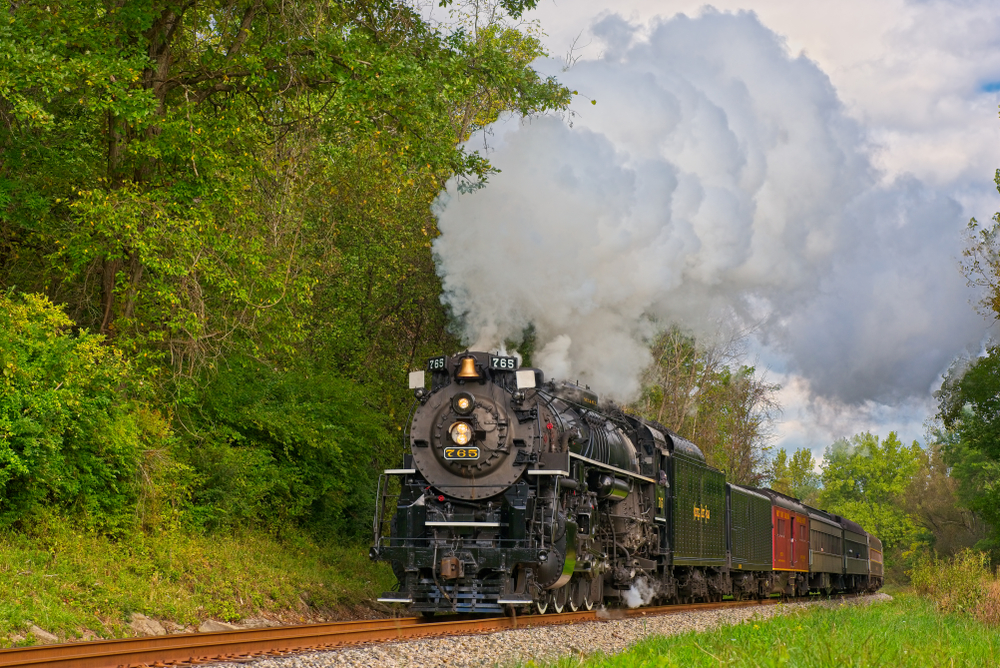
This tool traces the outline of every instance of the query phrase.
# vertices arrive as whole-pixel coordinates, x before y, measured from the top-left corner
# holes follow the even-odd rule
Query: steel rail
[[[337,648],[366,643],[444,636],[466,635],[532,627],[672,614],[691,611],[776,604],[784,601],[779,597],[758,600],[684,604],[645,608],[584,611],[556,614],[482,618],[462,618],[437,621],[414,618],[398,618],[251,629],[232,631],[79,642],[0,650],[0,667],[17,666],[43,666],[54,668],[118,668],[122,666],[152,666],[185,665],[314,650]]]

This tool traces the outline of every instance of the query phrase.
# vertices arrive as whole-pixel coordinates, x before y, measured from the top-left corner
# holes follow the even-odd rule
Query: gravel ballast
[[[802,601],[779,605],[678,613],[674,614],[513,630],[485,634],[376,644],[337,650],[314,652],[278,658],[264,658],[251,661],[212,664],[212,668],[316,668],[324,667],[435,668],[461,668],[505,666],[530,660],[553,660],[562,656],[598,653],[616,654],[650,635],[672,635],[689,631],[703,631],[722,625],[738,624],[753,619],[765,619],[812,605],[830,606],[860,604],[891,600],[889,595],[878,593],[847,600]]]

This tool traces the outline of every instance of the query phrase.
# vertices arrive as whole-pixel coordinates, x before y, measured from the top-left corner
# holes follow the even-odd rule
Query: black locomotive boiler
[[[882,581],[881,543],[856,524],[769,490],[756,490],[727,483],[722,472],[707,465],[700,448],[661,426],[599,403],[597,394],[576,384],[547,382],[538,368],[517,369],[517,358],[480,351],[429,359],[430,388],[424,370],[409,374],[416,401],[407,433],[409,449],[401,468],[387,470],[380,477],[371,558],[390,562],[398,581],[397,591],[385,593],[378,601],[405,604],[416,613],[457,612],[486,613],[589,609],[595,606],[721,600],[724,596],[753,597],[878,589]]]

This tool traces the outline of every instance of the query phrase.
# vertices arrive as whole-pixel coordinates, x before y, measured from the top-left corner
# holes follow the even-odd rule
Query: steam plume
[[[784,351],[815,393],[850,402],[924,394],[956,352],[982,338],[983,324],[969,307],[963,279],[953,267],[960,248],[961,206],[910,177],[884,184],[870,161],[872,151],[862,127],[847,116],[827,76],[810,59],[790,56],[782,40],[749,13],[727,14],[709,11],[697,18],[678,16],[641,30],[617,16],[605,17],[592,31],[606,43],[602,59],[579,62],[559,78],[598,104],[575,105],[577,114],[567,119],[548,117],[494,128],[493,163],[502,170],[484,189],[464,196],[452,190],[440,201],[440,236],[434,245],[447,301],[464,322],[467,343],[495,347],[534,323],[538,344],[535,363],[557,377],[579,378],[622,400],[636,393],[639,373],[649,360],[645,341],[655,327],[676,322],[701,334],[713,331],[720,321],[760,322],[761,341]],[[560,64],[546,60],[538,68],[556,74]]]

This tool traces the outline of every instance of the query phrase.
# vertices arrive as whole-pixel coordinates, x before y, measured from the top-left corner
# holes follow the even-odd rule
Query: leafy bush
[[[251,524],[279,531],[291,524],[308,527],[318,536],[360,536],[369,531],[374,508],[375,471],[392,450],[389,439],[391,429],[385,408],[366,406],[366,394],[353,383],[331,375],[300,370],[279,371],[258,363],[244,362],[216,375],[192,400],[183,421],[190,425],[192,435],[177,456],[198,475],[190,503],[190,519],[196,527],[212,530]]]
[[[0,295],[0,527],[30,528],[29,520],[47,512],[62,512],[88,528],[114,533],[128,530],[135,523],[137,503],[144,492],[144,458],[165,444],[170,432],[164,417],[135,399],[135,390],[141,386],[127,360],[99,336],[72,331],[70,318],[41,295],[16,296],[9,292]]]

